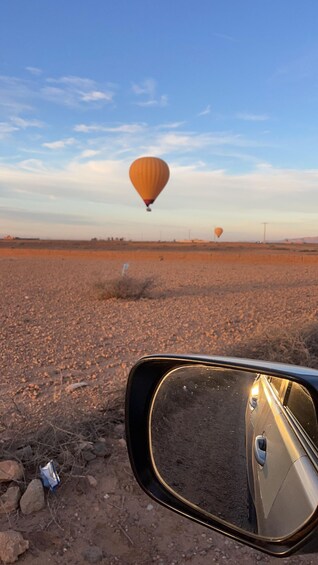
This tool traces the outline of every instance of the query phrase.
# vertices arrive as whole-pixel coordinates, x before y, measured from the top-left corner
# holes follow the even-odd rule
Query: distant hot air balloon
[[[217,227],[214,229],[214,233],[217,237],[218,238],[222,235],[223,231],[223,228],[219,227]]]
[[[140,157],[131,164],[129,171],[129,176],[132,183],[146,205],[147,211],[151,211],[150,206],[155,200],[168,182],[170,174],[168,165],[162,159],[154,157]]]

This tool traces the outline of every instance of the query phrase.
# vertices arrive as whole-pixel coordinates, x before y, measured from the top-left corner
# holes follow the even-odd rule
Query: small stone
[[[0,482],[9,482],[15,480],[21,480],[24,474],[24,470],[23,466],[20,462],[12,460],[6,460],[4,461],[0,461]]]
[[[19,448],[14,454],[20,461],[26,461],[31,459],[33,455],[33,453],[32,449],[30,445],[27,445],[27,446]]]
[[[41,510],[45,507],[45,501],[44,490],[43,485],[40,479],[33,479],[29,484],[25,492],[22,496],[20,502],[20,507],[22,512],[27,515]]]
[[[70,393],[71,393],[80,388],[88,386],[88,383],[83,381],[81,382],[73,383],[67,386],[65,390]]]
[[[9,513],[15,511],[18,507],[21,494],[19,486],[10,486],[4,494],[0,498],[0,514],[4,514]]]
[[[77,446],[77,451],[81,451],[89,449],[92,449],[93,445],[93,442],[84,440],[83,440],[79,442]]]
[[[74,462],[75,462],[75,458],[72,453],[68,450],[63,450],[59,456],[58,462],[59,464],[60,470],[67,471],[73,468]]]
[[[112,449],[104,442],[96,442],[94,445],[92,450],[95,455],[99,457],[110,457],[110,456],[112,453]]]
[[[0,558],[4,564],[13,563],[17,561],[19,555],[23,553],[27,550],[29,546],[29,542],[23,538],[22,534],[13,530],[8,530],[0,533]]]
[[[146,508],[148,512],[149,511],[152,511],[154,507],[153,506],[152,504],[148,504]]]
[[[114,427],[114,431],[117,437],[123,437],[125,434],[125,425],[121,423],[119,424],[118,424]]]
[[[124,438],[120,438],[118,441],[119,446],[123,448],[126,448],[127,444],[126,445],[126,440]]]
[[[90,486],[96,488],[98,483],[98,482],[95,477],[91,475],[87,475],[87,477],[86,477],[88,482]]]
[[[83,459],[88,462],[92,461],[92,460],[96,459],[96,455],[90,450],[83,450],[82,453]]]
[[[84,559],[88,562],[91,563],[97,563],[103,560],[103,551],[100,547],[96,546],[91,546],[84,550],[82,554]]]

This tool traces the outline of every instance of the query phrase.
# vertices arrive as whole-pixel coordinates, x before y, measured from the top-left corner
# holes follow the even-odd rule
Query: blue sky
[[[317,33],[318,7],[316,0],[307,0],[304,6],[294,0],[266,1],[238,0],[162,0],[158,3],[147,0],[67,0],[14,0],[1,5],[0,32],[0,235],[59,238],[124,237],[130,239],[155,239],[212,238],[213,227],[220,224],[224,229],[223,240],[260,240],[263,232],[262,222],[267,222],[268,240],[318,235],[318,37]],[[151,214],[147,214],[142,201],[130,183],[128,173],[130,162],[142,155],[155,155],[167,161],[171,172],[170,181],[155,203]]]

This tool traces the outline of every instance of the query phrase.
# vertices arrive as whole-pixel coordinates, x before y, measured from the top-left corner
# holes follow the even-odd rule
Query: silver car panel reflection
[[[318,505],[317,451],[314,442],[318,428],[316,421],[310,422],[310,414],[306,420],[313,436],[311,439],[285,403],[291,383],[284,379],[274,378],[259,375],[252,388],[246,411],[246,449],[249,491],[255,511],[255,533],[268,537],[289,535],[294,527],[294,531],[313,514]],[[310,407],[306,403],[307,412],[310,413]],[[313,405],[313,414],[317,413]],[[301,391],[305,396],[306,390]]]

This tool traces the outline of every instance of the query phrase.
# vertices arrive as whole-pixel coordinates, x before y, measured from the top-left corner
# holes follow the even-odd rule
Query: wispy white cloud
[[[241,112],[236,114],[236,118],[241,120],[248,121],[261,122],[266,121],[270,119],[268,115],[264,114],[257,114],[245,112]]]
[[[11,117],[11,122],[17,126],[17,127],[22,129],[31,128],[43,128],[45,124],[41,121],[36,119],[27,119],[19,117]]]
[[[19,128],[11,123],[7,122],[0,122],[0,138],[12,133],[15,131],[17,131]]]
[[[106,126],[102,124],[89,124],[91,125],[83,124],[79,124],[74,127],[74,131],[84,133],[108,132],[111,133],[126,133],[131,134],[142,131],[147,125],[143,123],[129,123],[127,124],[122,124],[115,126]]]
[[[137,95],[141,95],[145,94],[151,98],[155,98],[156,86],[156,82],[153,78],[149,78],[138,84],[137,83],[133,83],[132,87],[132,91]]]
[[[21,130],[24,130],[28,128],[40,128],[45,127],[43,123],[36,119],[30,120],[18,117],[11,117],[8,121],[4,122],[0,122],[0,139],[4,139],[8,136]]]
[[[144,101],[136,102],[137,105],[141,107],[156,107],[154,106],[164,107],[168,105],[168,97],[165,95],[161,95],[159,98],[155,99],[148,100]]]
[[[112,103],[115,93],[113,88],[103,88],[94,80],[86,78],[74,76],[65,76],[56,79],[54,78],[48,78],[47,83],[51,86],[44,86],[41,90],[42,96],[49,101],[71,107],[76,107],[85,104],[99,104]]]
[[[221,33],[214,32],[213,34],[212,32],[212,36],[222,39],[227,40],[225,41],[236,42],[237,40],[237,39],[230,35]]]
[[[314,48],[307,49],[294,58],[281,65],[270,78],[270,80],[280,80],[288,82],[292,82],[305,81],[317,76],[318,60],[318,50],[316,45]]]
[[[53,150],[57,150],[65,148],[67,146],[74,145],[76,142],[75,138],[65,138],[67,139],[58,140],[51,142],[46,142],[42,144],[42,146]]]
[[[168,98],[166,94],[158,95],[157,92],[157,84],[155,80],[151,78],[143,80],[140,84],[134,83],[132,85],[132,90],[134,94],[138,97],[145,97],[145,99],[139,100],[136,102],[136,105],[144,107],[160,106],[162,107],[167,106],[168,102]]]
[[[156,125],[156,129],[160,130],[163,129],[176,129],[180,127],[186,123],[183,121],[175,121],[177,122],[164,123],[157,126]]]
[[[90,134],[88,142],[92,150],[97,150],[113,159],[120,159],[124,155],[133,157],[139,154],[164,156],[169,159],[175,155],[183,161],[188,160],[195,161],[203,158],[210,162],[213,155],[238,161],[254,163],[259,161],[259,157],[253,156],[251,151],[246,152],[246,148],[253,148],[268,147],[269,142],[256,140],[228,131],[218,131],[202,133],[195,131],[184,130],[180,128],[181,122],[154,125],[152,126],[143,123],[135,124],[122,124],[111,127],[100,124],[77,124],[74,129],[77,133]]]
[[[97,150],[88,149],[83,151],[82,152],[79,157],[80,158],[90,158],[95,156],[101,153],[99,152],[101,151]]]
[[[176,132],[164,133],[152,138],[150,144],[147,148],[147,152],[151,154],[156,154],[161,155],[173,153],[182,153],[200,150],[208,147],[211,152],[213,149],[226,146],[231,147],[255,147],[261,145],[257,142],[246,138],[239,134],[234,134],[230,132],[215,132],[211,133],[185,132]]]
[[[198,116],[203,116],[209,114],[210,114],[211,110],[211,109],[210,105],[207,105],[206,108],[199,113]]]
[[[33,111],[32,102],[33,97],[32,86],[29,81],[14,77],[4,75],[0,75],[0,112],[7,118],[8,114],[13,114],[17,115],[26,111]]]
[[[43,71],[40,68],[32,66],[28,66],[24,68],[30,73],[30,74],[34,76],[38,76],[42,74]]]
[[[38,159],[28,159],[22,161],[18,163],[18,168],[22,169],[29,172],[35,173],[46,172],[47,170],[46,166],[44,165],[43,161],[42,161]]]
[[[104,101],[111,102],[113,98],[113,93],[109,92],[104,92],[93,90],[95,91],[88,92],[83,94],[81,98],[84,102],[99,101]]]

